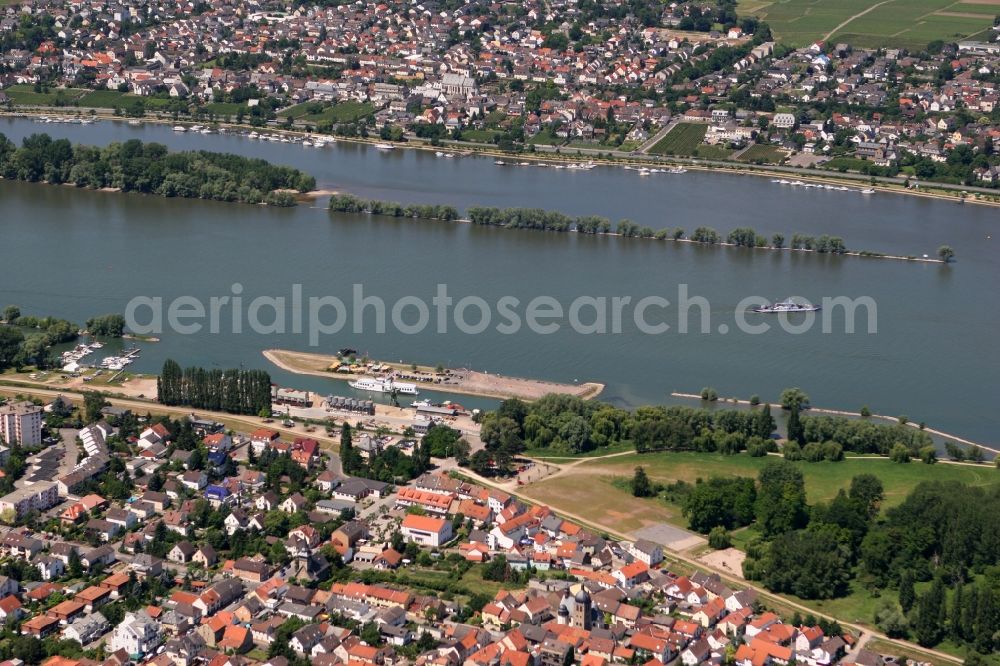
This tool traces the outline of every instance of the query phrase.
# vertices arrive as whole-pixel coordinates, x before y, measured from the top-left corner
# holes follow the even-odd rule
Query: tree
[[[7,323],[11,323],[17,320],[21,316],[21,312],[19,306],[15,305],[9,305],[4,308],[3,313],[3,320]]]
[[[103,394],[95,391],[89,391],[84,393],[84,418],[87,423],[94,423],[102,418],[101,410],[109,404],[106,400]]]
[[[345,420],[341,428],[340,447],[339,453],[341,460],[344,472],[348,474],[357,474],[363,464],[361,458],[360,453],[354,449],[352,430],[350,424]]]
[[[478,474],[483,475],[488,475],[492,473],[492,465],[489,453],[483,449],[480,449],[473,453],[469,461],[469,467]]]
[[[929,590],[920,597],[916,604],[913,619],[913,630],[917,642],[924,647],[931,647],[940,642],[943,637],[946,626],[946,615],[945,594],[943,581],[937,577]]]
[[[875,616],[875,621],[878,627],[891,638],[906,638],[908,627],[908,622],[904,613],[894,604],[887,600],[877,609]]]
[[[68,557],[68,567],[69,573],[72,578],[80,578],[83,574],[83,569],[81,560],[76,548],[72,548]]]
[[[846,593],[850,577],[850,558],[849,547],[844,544],[838,534],[840,530],[834,526],[826,525],[818,529],[798,530],[787,532],[779,536],[772,542],[764,564],[763,583],[772,591],[790,593],[805,599],[825,599],[838,597]]]
[[[650,497],[656,494],[649,479],[643,467],[638,465],[634,471],[634,475],[631,484],[632,494],[636,497]]]
[[[947,245],[943,245],[939,247],[937,252],[939,259],[945,263],[949,263],[954,260],[955,252],[951,247]]]
[[[748,525],[754,518],[754,503],[757,497],[756,487],[752,479],[743,477],[729,478],[714,477],[698,483],[683,498],[682,511],[692,529],[702,533],[708,533],[715,527],[720,526],[728,530]]]
[[[0,327],[0,370],[13,365],[19,353],[21,344],[24,340],[24,335],[19,329],[6,326]]]
[[[773,536],[803,527],[808,520],[803,473],[792,463],[785,460],[770,460],[764,465],[759,475],[759,485],[755,507],[757,520],[762,532],[767,536]]]
[[[790,409],[787,424],[787,440],[801,445],[805,443],[805,431],[799,413],[799,405],[793,404]]]
[[[899,603],[904,613],[909,613],[913,606],[916,600],[913,573],[908,569],[901,572],[899,584]]]
[[[853,477],[851,481],[849,496],[851,499],[859,501],[865,508],[869,518],[874,518],[878,513],[881,502],[884,498],[884,488],[880,479],[874,475],[870,474],[861,474]]]
[[[809,408],[810,404],[809,396],[799,388],[787,388],[780,394],[780,403],[783,409],[790,410],[793,406],[797,406],[800,410]]]
[[[714,549],[719,550],[725,549],[731,547],[731,538],[729,532],[724,528],[720,526],[715,526],[709,533],[708,541],[710,546]]]
[[[119,314],[109,314],[103,316],[91,318],[86,323],[86,329],[92,335],[99,335],[113,337],[122,337],[125,325],[125,320],[123,316]]]
[[[457,464],[461,466],[467,466],[469,462],[469,458],[471,449],[469,442],[462,437],[453,444],[452,449],[454,458]]]
[[[889,457],[892,462],[899,463],[910,463],[910,452],[908,448],[901,443],[896,443],[891,449],[889,453]]]

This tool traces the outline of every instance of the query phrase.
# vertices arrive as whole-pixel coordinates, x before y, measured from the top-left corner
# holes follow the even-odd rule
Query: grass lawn
[[[482,129],[484,130],[468,129],[463,129],[461,133],[461,140],[464,141],[479,143],[493,143],[495,138],[503,133],[497,130]]]
[[[120,92],[116,90],[95,90],[87,93],[79,100],[80,106],[98,108],[112,108],[123,105],[128,99],[137,99],[136,96]]]
[[[751,146],[740,154],[738,160],[742,162],[749,162],[780,163],[787,154],[778,147],[764,144],[756,144]]]
[[[926,465],[922,463],[898,464],[881,457],[848,457],[841,462],[795,463],[803,472],[809,503],[831,500],[841,488],[847,489],[853,477],[863,473],[873,473],[882,480],[886,492],[885,506],[892,506],[900,503],[911,490],[922,481],[935,480],[953,480],[976,486],[1000,484],[1000,471],[986,464],[979,466],[946,464]],[[636,466],[643,466],[650,478],[660,482],[686,481],[692,483],[699,478],[745,476],[755,477],[769,458],[753,458],[746,454],[727,456],[711,453],[680,452],[670,453],[633,454],[584,462],[553,482],[575,481],[588,493],[586,486],[594,478],[631,477]],[[586,477],[586,483],[580,483],[580,479]]]
[[[778,40],[797,48],[823,39],[832,31],[831,41],[847,42],[860,47],[874,47],[885,46],[918,49],[935,40],[956,41],[989,28],[997,11],[996,5],[948,0],[841,0],[834,2],[822,0],[738,0],[737,12],[741,15],[754,15],[767,21]]]
[[[330,105],[326,105],[313,102],[308,102],[284,109],[278,113],[278,117],[291,117],[296,120],[313,123],[328,122],[334,123],[347,122],[352,122],[374,113],[374,108],[371,104],[349,101]]]
[[[248,111],[248,107],[246,103],[236,103],[212,102],[204,106],[204,109],[217,115],[229,115],[233,116],[237,115],[240,110]]]
[[[528,144],[543,145],[560,145],[566,140],[557,136],[549,129],[544,129],[537,134],[531,137],[527,141]]]
[[[679,155],[689,156],[694,154],[703,140],[707,130],[707,125],[700,123],[679,123],[648,151],[652,154]]]
[[[846,169],[850,171],[860,171],[863,166],[870,163],[862,159],[850,157],[836,157],[823,164],[822,168],[829,170],[837,170]]]
[[[614,484],[612,475],[576,473],[576,468],[573,473],[524,486],[519,490],[529,499],[574,513],[583,520],[598,525],[612,526],[617,531],[627,533],[646,526],[662,523],[681,525],[685,522],[678,509],[662,501],[637,498]],[[601,501],[595,501],[595,497],[599,497]],[[630,467],[628,473],[633,473]]]
[[[36,93],[32,84],[15,84],[3,90],[10,97],[14,104],[27,105],[55,106],[59,100],[68,105],[76,101],[88,91],[80,88],[68,88],[64,89],[50,88],[48,92]]]
[[[305,102],[281,110],[277,112],[277,116],[282,118],[287,117],[297,118],[310,113],[317,103],[309,102]]]

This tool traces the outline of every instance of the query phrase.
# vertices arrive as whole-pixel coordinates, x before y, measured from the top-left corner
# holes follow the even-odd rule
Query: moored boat
[[[418,392],[415,384],[403,382],[395,382],[390,378],[384,379],[364,377],[347,383],[356,390],[384,393],[390,393],[395,392],[403,394],[417,395]]]
[[[798,303],[789,298],[786,300],[776,303],[753,307],[752,311],[758,313],[784,313],[811,312],[820,310],[821,306],[808,303]]]

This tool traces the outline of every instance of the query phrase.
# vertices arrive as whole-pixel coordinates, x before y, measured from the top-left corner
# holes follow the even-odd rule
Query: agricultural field
[[[703,159],[726,160],[731,158],[733,151],[721,145],[715,145],[703,144],[698,146],[695,151],[695,156]]]
[[[14,104],[23,105],[56,106],[72,106],[82,96],[88,92],[86,89],[74,88],[50,88],[48,92],[36,92],[33,85],[25,84],[16,84],[8,87],[2,91],[8,95]]]
[[[290,117],[296,120],[313,123],[328,122],[334,123],[347,122],[353,122],[374,112],[374,107],[367,103],[353,102],[349,101],[330,105],[323,105],[322,103],[310,102],[303,103],[283,110],[278,113],[279,117]]]
[[[234,117],[242,110],[247,113],[248,107],[246,103],[222,102],[213,102],[205,105],[205,111],[213,113],[219,116],[229,115]]]
[[[628,533],[641,528],[663,523],[684,526],[685,522],[678,508],[661,501],[635,498],[630,493],[613,483],[617,473],[606,473],[602,468],[580,465],[569,474],[533,483],[520,489],[525,496],[534,501],[572,512],[581,519],[596,526],[611,526],[619,532]],[[601,502],[594,502],[593,497],[601,497]]]
[[[775,146],[764,144],[756,144],[751,146],[739,154],[738,161],[745,162],[779,164],[786,156],[786,151]]]
[[[738,10],[741,14],[754,15],[768,22],[778,41],[799,48],[818,40],[845,42],[862,47],[896,47],[918,49],[935,40],[953,41],[968,38],[983,38],[993,26],[993,17],[1000,14],[1000,0],[836,0],[739,0]]]
[[[172,101],[167,98],[158,97],[140,96],[129,93],[124,93],[113,90],[99,90],[88,92],[80,98],[78,104],[83,107],[112,109],[116,107],[123,107],[138,100],[142,101],[147,111],[165,107]]]
[[[707,131],[707,125],[703,123],[679,123],[648,151],[652,154],[689,156],[694,154],[703,140]]]

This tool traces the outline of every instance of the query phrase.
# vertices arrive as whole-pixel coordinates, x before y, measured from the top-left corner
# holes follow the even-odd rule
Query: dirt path
[[[822,38],[822,41],[828,41],[834,34],[853,21],[881,6],[892,2],[895,0],[884,0],[846,19],[835,27]]]

